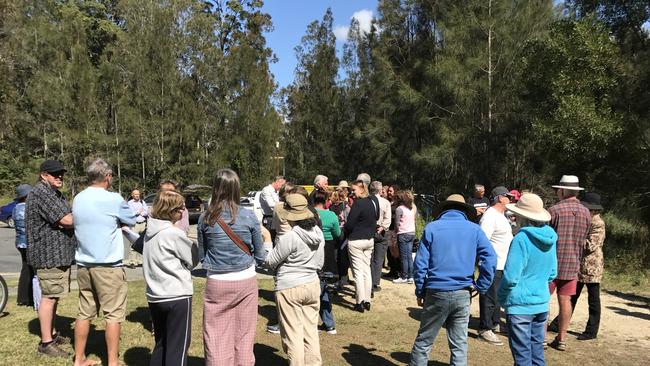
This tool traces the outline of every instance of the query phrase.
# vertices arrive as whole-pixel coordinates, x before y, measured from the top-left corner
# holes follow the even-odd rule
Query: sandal
[[[558,337],[557,339],[556,337],[552,342],[548,343],[548,346],[553,348],[559,351],[566,351],[568,347],[566,342],[559,341]]]

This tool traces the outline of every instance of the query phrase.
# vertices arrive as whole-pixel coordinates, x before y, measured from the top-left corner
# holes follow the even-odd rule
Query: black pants
[[[377,240],[380,238],[376,234],[374,241],[374,247],[371,260],[371,268],[372,286],[378,286],[380,285],[382,270],[388,246],[388,242],[384,236],[381,237],[381,240]]]
[[[399,257],[394,257],[390,252],[388,249],[387,254],[387,261],[389,268],[389,276],[397,278],[400,275],[401,271],[401,261]]]
[[[584,333],[593,336],[597,336],[599,327],[601,311],[600,294],[600,283],[589,283],[577,282],[576,294],[571,297],[572,311],[574,310],[579,297],[584,286],[587,285],[588,297],[588,302],[589,316]]]
[[[152,352],[150,366],[159,365],[172,365],[187,366],[187,353],[190,345],[191,337],[191,328],[192,316],[191,311],[192,297],[182,299],[156,303],[149,303],[149,306],[155,331],[155,346]]]
[[[337,256],[339,255],[338,251],[339,245],[337,240],[326,240],[324,248],[324,262],[323,266],[322,271],[331,273],[335,275],[338,274],[338,269]]]
[[[22,262],[22,266],[19,279],[17,293],[17,302],[19,305],[32,306],[34,305],[33,300],[33,295],[32,280],[34,276],[34,271],[32,267],[28,264],[26,256],[27,256],[27,248],[18,248],[21,256]]]
[[[499,324],[501,312],[497,294],[503,274],[503,270],[496,270],[495,272],[493,281],[490,287],[485,294],[479,295],[480,321],[479,326],[479,330],[490,330],[495,328]]]
[[[339,285],[346,285],[348,282],[348,270],[350,266],[350,262],[348,250],[347,245],[344,247],[339,246],[337,257],[337,263],[339,278]],[[340,244],[341,245],[345,242],[341,240]]]

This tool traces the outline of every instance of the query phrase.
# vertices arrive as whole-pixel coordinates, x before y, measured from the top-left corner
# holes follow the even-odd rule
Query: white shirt
[[[512,232],[512,228],[504,213],[499,212],[496,208],[490,207],[482,216],[480,223],[481,228],[485,233],[492,244],[497,256],[497,270],[503,270],[505,266],[510,244],[513,238]]]
[[[273,215],[274,208],[279,201],[279,196],[272,184],[270,184],[263,188],[259,198],[262,211],[265,216],[269,216]]]

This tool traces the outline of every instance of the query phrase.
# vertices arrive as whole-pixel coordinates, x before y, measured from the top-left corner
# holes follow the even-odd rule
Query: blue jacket
[[[209,271],[217,273],[226,273],[242,271],[248,268],[257,261],[259,263],[265,259],[267,253],[263,245],[260,222],[251,210],[239,208],[235,224],[230,224],[231,216],[230,211],[226,209],[222,212],[221,217],[239,237],[243,242],[249,246],[254,255],[254,258],[245,253],[233,242],[217,223],[212,226],[207,225],[204,221],[206,212],[200,216],[197,227],[198,244],[201,251],[202,267]]]
[[[27,241],[25,225],[25,211],[26,205],[24,202],[20,202],[13,208],[12,215],[15,225],[16,240],[15,241],[16,248],[20,248],[24,249],[27,248]]]
[[[557,257],[555,248],[558,236],[550,226],[546,225],[541,227],[522,227],[512,241],[498,292],[498,297],[501,305],[505,310],[507,314],[529,315],[547,312],[550,296],[548,285],[557,275]]]
[[[465,214],[457,210],[447,210],[439,218],[426,226],[419,245],[414,264],[414,279],[416,287],[416,294],[417,298],[424,298],[426,288],[441,291],[453,291],[475,286],[480,293],[486,292],[490,286],[493,279],[497,261],[496,253],[487,237],[478,225],[467,220]],[[479,276],[475,283],[473,279],[475,264],[478,256],[479,262]]]

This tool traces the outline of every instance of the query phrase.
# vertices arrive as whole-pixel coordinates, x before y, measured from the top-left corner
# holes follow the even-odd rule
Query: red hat
[[[521,194],[518,190],[514,189],[510,191],[510,193],[513,197],[515,201],[518,201],[520,199],[521,195]]]

